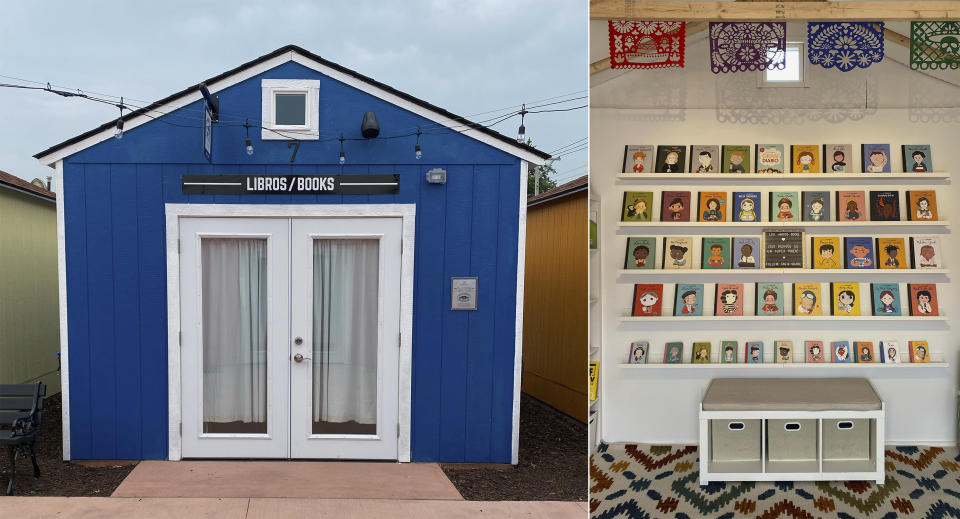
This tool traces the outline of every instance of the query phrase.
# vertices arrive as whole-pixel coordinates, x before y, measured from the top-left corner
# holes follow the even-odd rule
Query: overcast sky
[[[460,115],[479,121],[491,115],[480,113],[567,94],[587,95],[587,0],[437,0],[373,1],[362,0],[301,2],[169,0],[164,2],[8,1],[0,21],[0,75],[152,102],[287,44],[297,44],[321,56]],[[0,169],[29,180],[53,174],[51,169],[34,160],[31,155],[117,117],[118,108],[78,99],[63,98],[46,92],[0,88],[0,118],[5,124],[0,142]],[[587,110],[527,115],[525,127],[537,148],[549,152],[587,137]],[[563,156],[555,165],[562,182],[587,173],[586,150]],[[517,117],[493,127],[506,135],[515,136],[520,122]],[[563,108],[587,104],[583,99],[545,108]],[[23,83],[2,77],[0,82]]]

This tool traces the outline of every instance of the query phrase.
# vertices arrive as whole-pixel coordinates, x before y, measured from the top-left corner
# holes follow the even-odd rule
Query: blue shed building
[[[305,458],[517,463],[527,168],[549,155],[294,46],[287,46],[191,87],[35,155],[57,172],[64,459]]]

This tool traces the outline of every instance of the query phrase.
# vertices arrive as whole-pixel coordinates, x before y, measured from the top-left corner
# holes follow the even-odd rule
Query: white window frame
[[[262,96],[261,135],[261,140],[319,140],[319,98],[320,80],[288,79],[261,79]],[[275,95],[285,93],[301,93],[306,94],[304,125],[278,125],[275,121]]]
[[[762,88],[769,87],[781,88],[784,87],[798,87],[803,88],[808,87],[806,69],[807,56],[806,55],[806,43],[795,41],[788,41],[785,48],[789,50],[794,48],[798,49],[798,57],[799,63],[800,79],[795,81],[769,81],[766,79],[767,69],[760,70],[758,74],[758,87]]]

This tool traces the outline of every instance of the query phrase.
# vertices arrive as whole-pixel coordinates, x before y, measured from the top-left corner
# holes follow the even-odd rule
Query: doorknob
[[[313,360],[309,357],[304,357],[302,354],[298,353],[293,356],[293,360],[298,363],[300,363],[304,360]]]

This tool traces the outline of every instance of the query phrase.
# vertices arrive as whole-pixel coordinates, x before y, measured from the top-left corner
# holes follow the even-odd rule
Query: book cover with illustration
[[[654,173],[654,146],[650,145],[626,145],[624,155],[622,173]]]
[[[927,341],[909,341],[908,344],[910,363],[930,363],[930,349]]]
[[[630,343],[630,349],[628,357],[628,364],[646,364],[649,351],[649,341],[638,341]]]
[[[909,261],[907,257],[906,243],[904,238],[900,237],[882,237],[876,239],[876,253],[877,267],[881,269],[905,269],[909,268]]]
[[[693,237],[671,236],[666,236],[664,240],[662,269],[693,269]]]
[[[887,173],[891,172],[890,150],[890,144],[861,144],[861,152],[863,168],[863,173]]]
[[[697,284],[681,283],[676,285],[674,311],[674,316],[699,316],[703,315],[704,288],[704,284]]]
[[[869,341],[855,341],[853,349],[855,356],[855,363],[874,363],[874,358],[873,343]]]
[[[820,145],[791,145],[791,173],[821,173],[820,150]]]
[[[666,222],[687,222],[691,221],[691,191],[665,191],[662,192],[661,203],[661,221]]]
[[[831,315],[838,316],[857,316],[861,315],[860,310],[860,287],[859,283],[843,282],[833,282],[831,285],[831,295],[833,310]]]
[[[628,237],[626,241],[626,249],[624,263],[624,269],[630,270],[649,269],[654,269],[656,265],[657,244],[658,240],[656,237]]]
[[[686,171],[686,146],[680,145],[659,145],[657,149],[657,154],[655,168],[656,173],[682,173]]]
[[[723,159],[721,172],[726,173],[752,173],[750,156],[751,145],[724,145],[722,148],[722,155]]]
[[[793,363],[794,361],[792,340],[776,340],[774,343],[774,354],[776,363]]]
[[[701,269],[730,269],[731,257],[731,238],[727,237],[704,237],[702,240],[702,254]]]
[[[910,190],[906,192],[907,204],[907,211],[908,220],[915,221],[939,221],[937,206],[936,192],[933,190]]]
[[[836,195],[837,221],[867,221],[868,209],[866,202],[865,191],[837,191]]]
[[[632,312],[632,316],[641,317],[649,317],[662,315],[661,311],[663,292],[663,284],[635,284]]]
[[[932,283],[910,283],[907,285],[909,295],[911,316],[930,317],[940,315],[939,310],[936,284]]]
[[[822,341],[804,341],[805,350],[807,355],[806,360],[807,363],[824,363],[827,356],[824,351]]]
[[[663,364],[683,364],[683,342],[666,342],[664,350],[664,355]]]
[[[699,193],[698,214],[698,221],[705,222],[726,222],[727,192],[716,192],[706,191]]]
[[[847,173],[856,172],[854,165],[853,148],[852,144],[823,144],[823,160],[825,173]]]
[[[831,198],[829,191],[803,191],[802,196],[803,208],[801,217],[803,221],[816,222],[827,222],[832,221]]]
[[[835,341],[831,342],[832,360],[833,363],[848,363],[852,362],[850,350],[850,346],[848,341]]]
[[[843,269],[843,252],[840,237],[836,236],[819,236],[810,238],[812,242],[811,249],[811,264],[813,269]]]
[[[913,268],[921,270],[926,269],[939,269],[944,267],[941,261],[941,246],[939,237],[918,237],[911,237],[911,254],[913,258]]]
[[[763,351],[763,341],[748,341],[745,345],[745,363],[763,363],[764,354]]]
[[[691,358],[691,363],[696,364],[709,364],[711,360],[711,342],[694,342],[692,347]]]
[[[625,191],[623,197],[621,220],[623,222],[651,222],[653,210],[653,192]]]
[[[901,345],[896,341],[880,341],[878,347],[881,363],[902,363]]]
[[[930,145],[902,145],[903,172],[915,172],[919,173],[934,172]]]
[[[732,217],[732,221],[737,222],[756,222],[761,221],[762,214],[760,192],[733,192]]]
[[[899,283],[871,283],[872,309],[872,316],[902,316]]]
[[[755,314],[758,316],[784,316],[784,284],[780,282],[758,282],[756,285],[756,310]]]
[[[754,147],[756,151],[755,158],[757,173],[766,173],[781,174],[786,171],[785,164],[784,144],[758,144]]]
[[[719,146],[715,145],[690,145],[690,165],[689,172],[694,173],[720,173],[720,161]]]
[[[873,221],[900,221],[899,192],[894,190],[869,191],[870,219]]]
[[[845,268],[850,269],[875,269],[874,239],[868,237],[844,237],[845,261]]]
[[[715,316],[743,316],[743,311],[744,285],[741,283],[717,283],[715,294]]]
[[[801,208],[799,202],[799,196],[797,192],[771,191],[769,194],[769,221],[774,222],[794,222],[800,220]]]
[[[600,372],[599,365],[599,361],[590,361],[588,365],[588,392],[590,401],[594,401],[597,399],[598,381]]]
[[[820,283],[793,283],[793,299],[794,315],[801,316],[821,316],[821,304]]]
[[[725,340],[720,342],[720,362],[723,364],[732,363],[734,364],[738,362],[739,355],[738,352],[738,341],[733,341]]]
[[[761,245],[759,237],[733,237],[731,250],[732,258],[732,268],[737,269],[757,269],[761,264]]]

